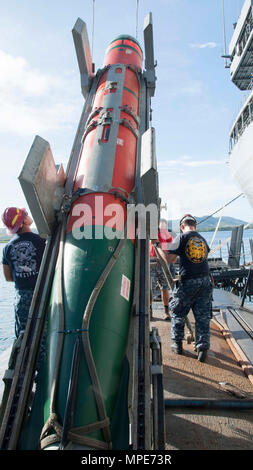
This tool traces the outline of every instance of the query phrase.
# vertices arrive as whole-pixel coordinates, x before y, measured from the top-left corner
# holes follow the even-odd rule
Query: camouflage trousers
[[[152,290],[156,290],[155,289],[158,285],[160,289],[164,290],[168,290],[168,284],[161,266],[158,261],[157,261],[150,264],[150,268],[151,286]]]
[[[22,331],[25,330],[29,313],[31,303],[33,295],[33,290],[17,290],[16,292],[14,304],[15,318],[15,335],[17,339]],[[41,345],[39,356],[37,370],[43,361],[45,356],[46,346],[46,340],[44,335]]]
[[[182,341],[184,337],[184,333],[185,319],[191,308],[195,319],[195,336],[196,334],[195,348],[200,351],[201,350],[209,349],[210,345],[210,321],[212,317],[212,293],[213,287],[209,276],[197,278],[189,279],[180,282],[178,287],[173,292],[173,296],[170,303],[170,309],[172,318],[171,323],[171,338],[176,342]]]
[[[15,334],[17,338],[22,330],[25,330],[26,325],[28,317],[30,307],[33,295],[33,290],[17,290],[16,292],[14,304],[15,316]]]

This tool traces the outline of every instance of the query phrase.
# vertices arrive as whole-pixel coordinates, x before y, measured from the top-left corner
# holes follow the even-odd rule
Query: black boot
[[[152,321],[154,319],[153,314],[152,306],[150,306],[150,321]]]
[[[198,353],[198,361],[202,362],[206,362],[205,361],[207,357],[207,350],[199,350]]]
[[[164,309],[166,316],[165,320],[167,321],[171,321],[171,317],[169,313],[169,308],[168,306],[164,306]]]
[[[172,352],[176,353],[174,354],[182,355],[183,353],[182,341],[176,342],[176,341],[171,344],[171,348]]]

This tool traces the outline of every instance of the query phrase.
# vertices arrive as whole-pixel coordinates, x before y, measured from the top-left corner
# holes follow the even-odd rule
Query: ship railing
[[[235,55],[240,56],[241,56],[247,44],[248,40],[253,28],[253,23],[252,8],[248,17],[245,23],[244,27],[240,36],[240,38],[236,44],[231,56],[232,61]]]
[[[229,150],[229,154],[231,153],[233,148],[246,129],[253,120],[253,104],[252,99],[245,108],[237,120],[230,135]],[[253,78],[252,80],[252,90],[253,88]]]

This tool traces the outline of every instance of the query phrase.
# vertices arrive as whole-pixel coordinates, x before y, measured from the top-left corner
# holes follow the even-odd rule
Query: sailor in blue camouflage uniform
[[[206,360],[208,350],[210,346],[210,322],[212,315],[212,283],[209,275],[208,256],[210,249],[206,241],[196,230],[197,221],[192,215],[186,214],[180,221],[180,233],[169,246],[167,258],[168,263],[175,262],[178,255],[180,260],[180,279],[177,286],[174,290],[172,299],[170,305],[172,319],[171,324],[171,338],[173,342],[171,346],[173,352],[179,354],[183,354],[182,342],[184,334],[185,319],[191,308],[195,318],[195,336],[196,334],[195,348],[198,353],[198,360],[202,362]]]
[[[38,234],[34,233],[31,228],[33,221],[25,209],[21,209],[16,207],[7,207],[2,216],[2,220],[7,229],[7,233],[14,236],[6,245],[3,250],[2,257],[3,273],[7,282],[14,282],[16,291],[14,304],[15,318],[15,335],[17,339],[20,337],[21,332],[25,330],[35,287],[45,247],[45,240],[41,238]],[[39,357],[40,365],[44,359],[45,351],[45,336],[42,341],[41,350]]]

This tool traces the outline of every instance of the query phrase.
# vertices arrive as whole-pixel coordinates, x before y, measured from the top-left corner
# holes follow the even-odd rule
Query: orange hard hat
[[[7,207],[2,215],[2,220],[4,224],[7,228],[7,231],[12,235],[16,233],[22,225],[25,218],[28,214],[25,208],[21,209],[20,209],[16,207]]]

